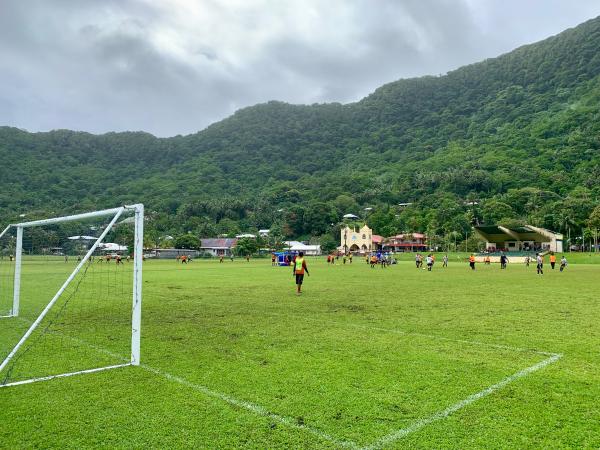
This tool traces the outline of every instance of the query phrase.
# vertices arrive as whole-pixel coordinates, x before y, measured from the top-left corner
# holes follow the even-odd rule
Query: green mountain
[[[160,138],[144,133],[111,133],[99,135],[61,130],[44,133],[32,133],[9,127],[0,128],[0,215],[4,223],[25,212],[29,217],[99,208],[130,202],[144,202],[151,213],[150,234],[193,231],[206,236],[274,226],[288,235],[317,236],[331,232],[344,213],[362,214],[365,207],[373,208],[367,219],[380,235],[403,231],[426,231],[444,236],[453,231],[466,234],[473,222],[528,222],[556,230],[580,233],[600,195],[600,17],[541,42],[524,46],[504,55],[455,70],[443,76],[406,79],[384,85],[358,103],[348,104],[291,105],[275,101],[239,110],[234,115],[193,135]],[[401,208],[397,203],[413,203]]]

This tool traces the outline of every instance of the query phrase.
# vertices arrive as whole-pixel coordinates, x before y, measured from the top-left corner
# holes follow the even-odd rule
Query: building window
[[[364,233],[362,236],[363,241],[364,240],[366,239],[366,235]]]

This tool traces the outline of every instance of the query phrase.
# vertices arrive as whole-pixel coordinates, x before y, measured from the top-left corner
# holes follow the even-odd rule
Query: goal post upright
[[[143,204],[132,205],[135,212],[134,253],[133,282],[132,328],[131,357],[131,365],[140,365],[141,320],[142,292],[142,275],[143,253],[143,240],[144,234],[143,230],[144,224],[144,208]]]
[[[14,273],[13,296],[13,301],[12,308],[10,312],[10,317],[16,317],[19,315],[20,293],[21,272],[22,260],[23,229],[21,226],[17,226],[17,231],[15,253],[15,266]]]

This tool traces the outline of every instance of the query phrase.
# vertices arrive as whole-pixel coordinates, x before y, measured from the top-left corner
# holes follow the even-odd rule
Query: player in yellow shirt
[[[298,256],[294,260],[292,267],[293,271],[293,276],[295,276],[296,283],[297,289],[297,295],[301,295],[301,289],[303,282],[304,275],[305,273],[310,276],[306,263],[303,252],[299,252]]]

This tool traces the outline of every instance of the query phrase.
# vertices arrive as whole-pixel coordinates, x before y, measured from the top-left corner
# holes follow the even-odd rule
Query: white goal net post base
[[[57,301],[86,264],[121,217],[125,214],[134,214],[133,272],[131,323],[131,357],[128,363],[95,368],[49,376],[35,378],[12,383],[0,384],[0,387],[5,387],[70,376],[79,374],[96,372],[129,365],[140,365],[140,359],[142,288],[144,206],[142,203],[115,208],[73,215],[13,224],[8,225],[0,234],[0,238],[10,231],[16,229],[16,238],[14,260],[14,276],[12,306],[9,314],[0,318],[18,317],[21,297],[21,276],[23,245],[23,230],[32,227],[39,227],[89,219],[112,217],[111,220],[52,298],[12,350],[0,364],[0,375],[44,319]]]

